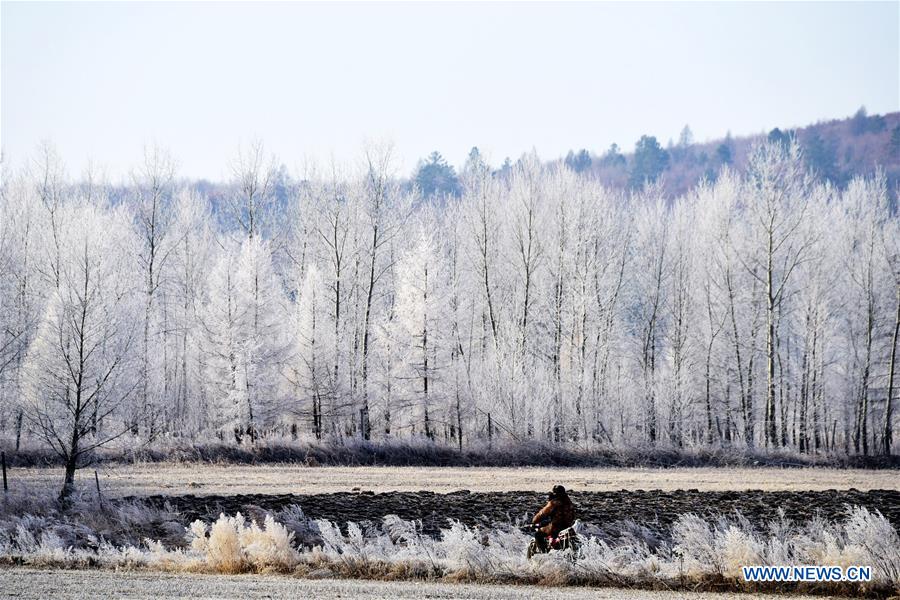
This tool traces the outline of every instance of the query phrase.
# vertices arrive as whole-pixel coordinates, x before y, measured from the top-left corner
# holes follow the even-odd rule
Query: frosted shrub
[[[327,556],[334,557],[341,555],[344,547],[344,540],[339,528],[337,525],[329,521],[323,519],[315,521],[322,540],[322,550]]]
[[[316,523],[323,541],[323,550],[326,555],[343,562],[376,561],[385,561],[392,558],[394,546],[389,536],[380,534],[373,530],[369,530],[369,535],[364,534],[362,527],[358,523],[350,522],[346,523],[347,535],[342,534],[339,527],[335,523],[325,520],[317,520]]]
[[[525,550],[530,540],[529,536],[510,526],[500,526],[484,532],[477,528],[471,528],[457,521],[451,521],[450,529],[442,530],[441,537],[436,549],[436,554],[443,558],[442,564],[448,576],[455,580],[499,581],[522,580],[537,578],[557,577],[559,570],[555,564],[556,556],[540,556],[531,561],[526,560]]]
[[[611,544],[597,537],[588,537],[583,540],[576,560],[573,565],[574,570],[580,577],[606,583],[624,584],[628,582],[656,580],[663,577],[663,567],[658,555],[653,553],[645,543],[640,541]]]
[[[276,513],[275,517],[277,521],[285,526],[288,530],[294,534],[294,539],[298,545],[306,546],[321,545],[322,542],[319,530],[314,520],[307,517],[300,506],[293,504],[284,508]]]
[[[857,564],[866,564],[874,566],[874,576],[885,582],[900,584],[900,536],[897,531],[885,517],[879,512],[872,513],[863,507],[855,507],[850,510],[849,516],[844,525],[848,546],[855,556],[859,557]]]
[[[146,539],[145,542],[147,549],[151,556],[151,559],[159,559],[168,555],[168,553],[164,546],[161,542],[156,540]]]
[[[767,564],[766,556],[767,544],[758,538],[753,529],[746,520],[739,516],[736,523],[729,523],[723,520],[710,524],[694,514],[680,516],[672,528],[673,547],[676,557],[682,561],[680,566],[688,576],[716,575],[737,578],[741,577],[741,566]],[[775,546],[781,548],[781,542],[777,542]]]
[[[711,573],[720,574],[724,572],[723,558],[716,544],[716,537],[713,527],[698,516],[693,514],[681,515],[673,526],[672,533],[675,553],[683,560],[683,565],[687,575],[701,575]]]
[[[504,572],[513,574],[527,570],[529,565],[524,550],[532,538],[515,528],[508,526],[490,530],[487,541],[487,549],[491,556],[495,565],[501,565]]]
[[[458,521],[453,520],[449,530],[442,530],[440,546],[450,568],[466,576],[471,576],[489,569],[490,564],[480,540],[476,529],[470,528]]]
[[[205,555],[206,564],[212,570],[223,573],[238,573],[248,569],[285,571],[296,565],[301,557],[293,545],[293,533],[289,532],[270,515],[266,516],[263,529],[253,522],[248,526],[243,516],[239,513],[232,518],[222,514],[209,530],[207,538],[207,525],[197,520],[189,528],[192,550]]]
[[[794,551],[793,561],[797,563],[811,564],[837,565],[844,568],[854,565],[870,565],[875,567],[873,575],[885,582],[900,582],[896,569],[890,566],[898,562],[898,547],[897,532],[879,512],[874,514],[863,508],[854,508],[849,512],[846,520],[838,527],[821,519],[815,519],[794,537],[792,544]]]
[[[149,503],[137,501],[108,503],[101,508],[93,498],[87,500],[77,496],[73,498],[69,510],[62,512],[56,503],[37,492],[31,495],[23,494],[12,496],[7,503],[0,506],[0,539],[12,540],[19,524],[38,536],[43,532],[51,531],[60,538],[63,546],[77,551],[95,549],[101,540],[107,540],[118,546],[139,546],[147,536],[157,538],[168,546],[180,546],[184,539],[184,529],[179,516],[169,507],[158,508]]]
[[[20,523],[16,528],[14,543],[18,551],[23,554],[33,553],[37,551],[38,544],[34,535],[25,525]]]
[[[844,552],[845,542],[845,536],[842,528],[836,528],[830,523],[816,516],[793,538],[791,558],[784,560],[781,564],[788,564],[793,560],[805,564],[815,564],[847,566],[854,563],[855,557],[846,557]]]
[[[611,553],[608,543],[598,537],[585,537],[582,542],[579,552],[577,564],[577,569],[582,575],[593,574],[606,579],[610,572]]]
[[[190,548],[198,553],[205,554],[208,548],[209,542],[207,535],[208,529],[208,525],[204,522],[200,520],[195,520],[189,527],[187,530],[187,536],[190,542]]]
[[[358,523],[352,522],[347,522],[347,535],[342,550],[343,554],[357,557],[361,559],[375,559],[379,558],[379,553],[374,550],[378,545],[376,540],[367,540],[363,534],[362,529]]]
[[[259,568],[266,567],[284,570],[292,568],[299,561],[299,554],[293,547],[293,533],[288,531],[284,526],[276,522],[273,516],[267,515],[264,522],[264,529],[260,529],[257,525],[253,524],[243,535],[241,541],[244,551],[251,563]]]
[[[741,566],[764,564],[762,543],[751,533],[736,526],[730,526],[722,532],[716,534],[717,549],[721,556],[721,564],[723,568],[723,574],[729,577],[738,578],[742,576]]]
[[[758,544],[760,553],[764,556],[765,560],[761,557],[757,564],[783,565],[790,564],[795,560],[794,554],[798,538],[801,534],[786,517],[783,509],[778,509],[779,518],[770,524],[768,537],[764,541],[754,537]],[[742,526],[745,530],[752,530],[751,525],[743,519]],[[796,561],[800,564],[804,561]]]
[[[382,529],[393,545],[392,553],[396,560],[422,561],[433,571],[437,570],[441,555],[437,540],[423,533],[421,520],[411,521],[402,519],[396,515],[387,515],[382,520]]]
[[[40,542],[38,546],[38,552],[43,553],[52,554],[60,550],[65,550],[62,539],[53,531],[42,532],[40,539]]]
[[[383,520],[381,528],[368,522],[363,525],[350,522],[346,524],[346,536],[336,524],[325,520],[315,522],[323,545],[303,555],[303,560],[321,568],[323,559],[330,562],[337,570],[331,575],[375,577],[389,579],[430,578],[443,574],[446,570],[442,551],[438,541],[422,533],[420,521],[404,521],[395,515],[388,515]]]
[[[614,527],[618,532],[618,538],[621,544],[643,544],[652,549],[659,548],[662,544],[659,534],[646,526],[638,523],[631,519],[628,519],[615,522]],[[603,536],[603,532],[593,526],[594,532],[586,531],[587,535]]]
[[[223,513],[211,528],[206,549],[206,556],[207,564],[216,571],[226,573],[239,573],[243,567],[243,560],[239,535],[239,530],[244,527],[244,519],[239,512],[235,517],[226,517]]]

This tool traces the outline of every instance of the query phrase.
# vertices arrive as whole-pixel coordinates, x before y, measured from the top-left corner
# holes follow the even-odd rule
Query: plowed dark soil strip
[[[395,514],[405,519],[420,519],[427,532],[434,533],[447,526],[447,519],[457,519],[469,525],[514,521],[534,512],[544,503],[545,495],[533,492],[507,492],[473,493],[464,491],[445,494],[428,492],[342,493],[308,495],[152,496],[143,499],[159,505],[168,502],[189,521],[199,518],[207,520],[215,519],[219,513],[233,514],[240,511],[246,514],[259,510],[274,511],[293,504],[298,504],[309,517],[326,519],[340,523],[351,521],[380,521],[386,514]],[[900,528],[900,492],[888,490],[862,491],[851,489],[800,492],[728,491],[717,492],[636,490],[612,492],[573,492],[571,496],[581,520],[603,527],[625,519],[655,528],[666,528],[681,514],[694,513],[704,517],[729,516],[739,512],[753,523],[762,526],[778,518],[780,509],[791,521],[804,522],[818,516],[832,521],[844,517],[847,505],[857,505],[880,511],[896,526]]]

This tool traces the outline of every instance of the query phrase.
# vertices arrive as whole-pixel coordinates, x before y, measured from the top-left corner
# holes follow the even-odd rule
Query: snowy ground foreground
[[[894,470],[862,470],[814,468],[679,468],[659,469],[631,468],[625,469],[524,467],[520,468],[394,467],[310,467],[290,465],[228,465],[147,463],[136,465],[104,465],[98,470],[102,492],[109,497],[158,494],[178,495],[189,494],[309,494],[368,490],[376,492],[424,490],[445,493],[462,489],[473,491],[545,491],[555,482],[577,491],[614,491],[624,489],[658,489],[662,490],[693,489],[710,491],[757,489],[769,491],[807,491],[856,488],[860,490],[881,489],[900,490],[900,478]],[[62,470],[57,468],[14,468],[9,473],[10,489],[57,489],[62,483]],[[75,476],[80,488],[91,491],[95,486],[93,469],[83,469]]]
[[[352,598],[373,600],[380,599],[463,598],[483,600],[517,600],[524,597],[569,600],[724,600],[777,599],[785,596],[721,593],[657,592],[611,588],[563,588],[523,586],[451,584],[415,582],[388,582],[326,579],[320,580],[299,579],[286,576],[178,574],[104,571],[98,570],[34,570],[17,569],[0,569],[0,597],[23,598],[54,598],[65,600],[85,597],[88,593],[94,597],[117,597],[157,599],[190,597],[194,600],[213,598],[318,598],[323,599]],[[807,596],[791,596],[792,600],[805,600]]]

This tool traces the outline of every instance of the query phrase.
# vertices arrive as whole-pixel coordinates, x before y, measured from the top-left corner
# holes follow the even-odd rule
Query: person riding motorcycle
[[[565,489],[562,485],[555,485],[548,495],[548,503],[532,518],[532,523],[535,527],[535,538],[540,549],[543,553],[548,550],[548,539],[556,538],[560,532],[572,526],[575,521],[575,508]]]

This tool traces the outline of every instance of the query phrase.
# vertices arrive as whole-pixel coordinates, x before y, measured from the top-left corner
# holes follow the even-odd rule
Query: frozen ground
[[[608,491],[644,489],[718,491],[755,489],[769,491],[808,491],[855,488],[861,490],[881,489],[900,490],[900,477],[896,470],[869,470],[810,468],[682,468],[655,469],[639,468],[553,468],[531,467],[516,468],[400,467],[311,467],[291,465],[227,465],[147,463],[135,465],[104,465],[99,469],[100,485],[106,496],[184,495],[287,494],[316,494],[353,491],[430,491],[444,493],[465,489],[475,492],[546,491],[552,483],[560,483],[575,491]],[[62,470],[57,468],[13,468],[9,472],[10,490],[58,489],[62,480]],[[85,469],[78,472],[77,480],[82,488],[92,490],[94,486],[94,470]]]
[[[0,569],[0,598],[53,598],[64,600],[89,597],[150,599],[189,598],[196,600],[211,598],[265,598],[280,599],[313,598],[330,600],[339,598],[380,599],[462,598],[484,600],[517,600],[521,598],[537,598],[575,600],[749,600],[753,598],[777,599],[785,596],[672,592],[656,592],[610,588],[564,588],[521,586],[449,584],[412,582],[386,582],[324,579],[310,580],[281,576],[244,575],[240,576],[101,571],[97,570],[66,571],[17,569]],[[791,596],[792,600],[802,600],[804,596]]]

